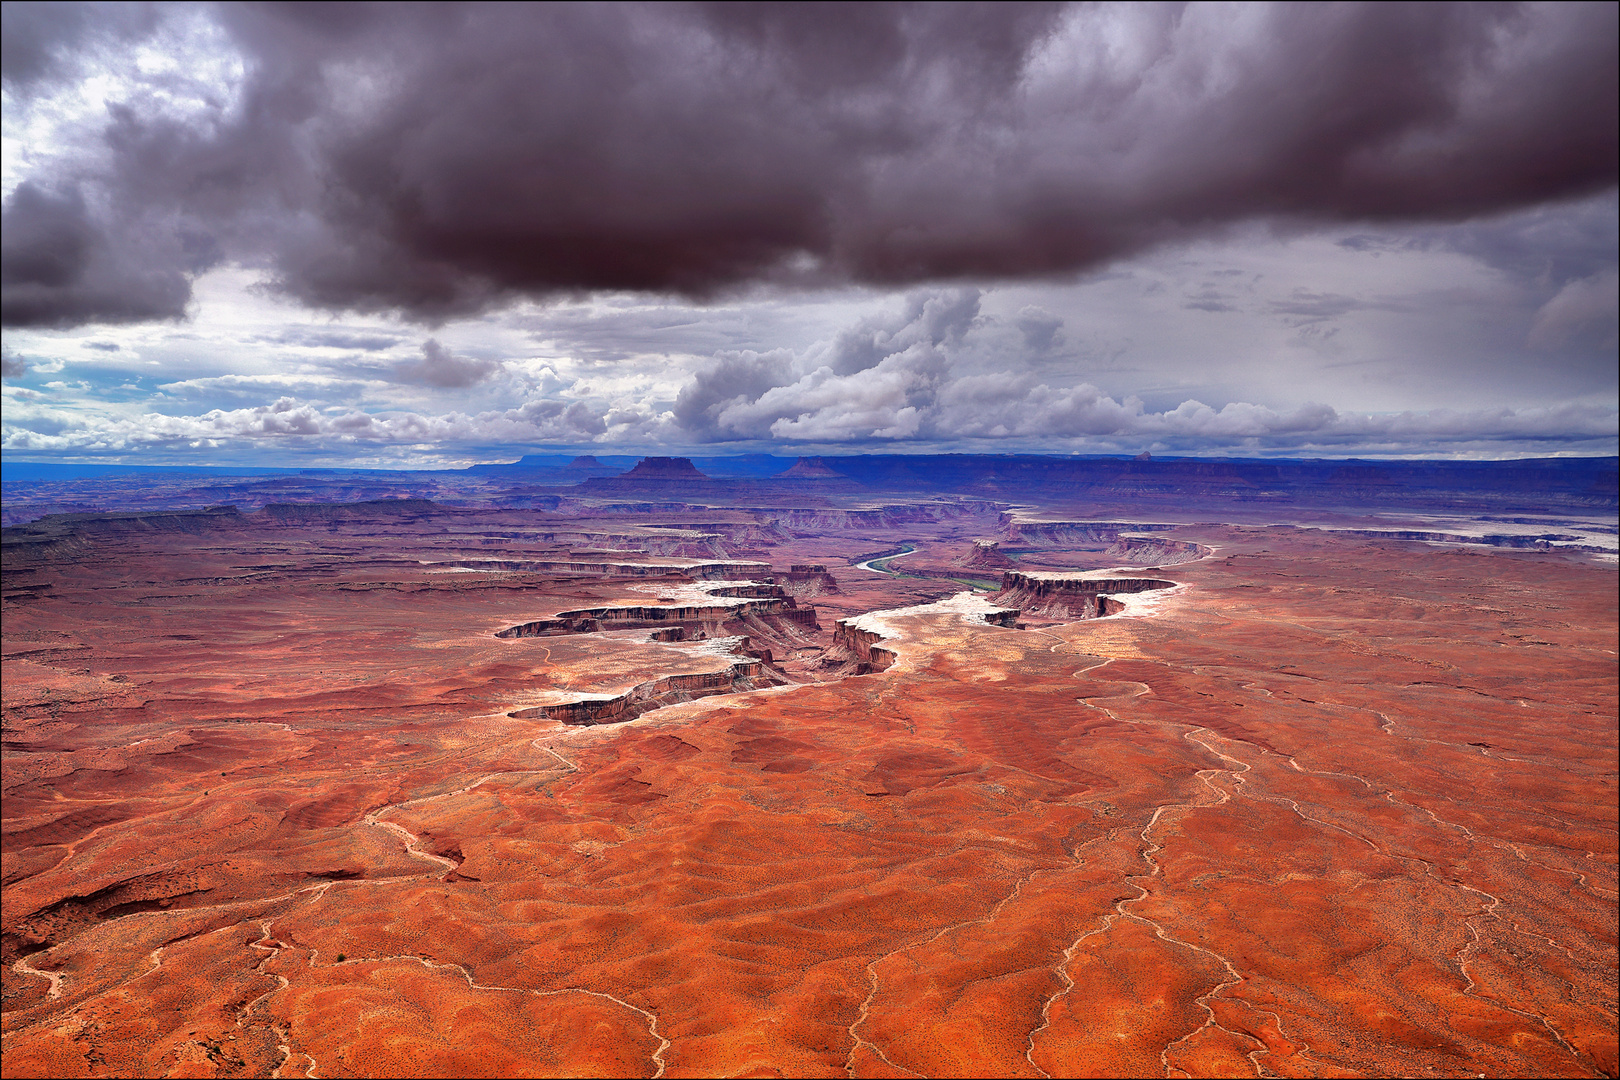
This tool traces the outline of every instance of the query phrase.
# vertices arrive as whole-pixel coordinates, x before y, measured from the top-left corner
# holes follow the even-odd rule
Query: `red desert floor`
[[[1001,628],[946,609],[888,618],[888,670],[667,705],[628,723],[581,727],[510,715],[558,693],[611,692],[655,676],[716,668],[701,648],[628,631],[501,639],[497,630],[576,607],[647,600],[637,581],[431,566],[450,548],[433,530],[386,535],[324,525],[257,532],[125,538],[8,580],[4,625],[4,1071],[7,1076],[801,1075],[1614,1076],[1616,1072],[1616,571],[1588,556],[1416,544],[1311,531],[1209,526],[1174,531],[1214,554],[1154,572],[1183,586],[1113,617]],[[813,596],[824,646],[837,618],[925,603],[963,587],[942,579],[889,577],[848,563],[881,545],[831,530],[730,555],[773,564],[825,562],[840,590]],[[969,522],[906,531],[922,569],[978,536]]]

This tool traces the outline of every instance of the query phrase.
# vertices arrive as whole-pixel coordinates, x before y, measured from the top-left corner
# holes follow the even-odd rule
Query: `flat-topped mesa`
[[[1153,536],[1139,537],[1128,537],[1122,536],[1106,549],[1105,555],[1141,565],[1167,566],[1200,560],[1211,554],[1213,549],[1201,544]]]
[[[5,529],[6,539],[46,535],[54,537],[68,535],[122,537],[153,533],[185,533],[192,534],[246,525],[247,521],[235,505],[223,505],[204,509],[182,510],[122,511],[50,514],[26,524]]]
[[[100,541],[145,537],[155,533],[199,534],[224,529],[240,529],[250,522],[234,505],[210,507],[200,510],[74,513],[47,515],[29,523],[5,528],[1,540],[6,568],[55,561],[73,561],[91,556]]]
[[[1131,594],[1175,587],[1176,582],[1156,578],[1084,577],[1034,571],[1008,571],[1003,574],[1000,591],[990,600],[995,603],[1019,608],[1023,613],[1059,619],[1089,619],[1114,614],[1124,608],[1119,602],[1108,599],[1108,594]]]
[[[790,596],[805,598],[828,594],[837,594],[841,591],[833,575],[821,564],[799,563],[791,565],[787,572],[777,571],[772,575],[776,585]]]
[[[685,499],[726,490],[724,482],[716,481],[699,471],[688,458],[648,457],[641,460],[630,471],[614,476],[588,476],[579,486],[581,494],[599,496],[615,496],[636,495],[668,499]],[[684,508],[686,503],[672,504],[671,509]]]
[[[526,719],[548,718],[573,726],[587,726],[620,722],[632,719],[639,714],[631,710],[631,692],[618,695],[606,695],[585,697],[573,701],[518,710],[508,714],[511,718]]]
[[[682,457],[645,457],[628,472],[622,475],[622,479],[629,481],[708,481],[708,477],[697,469],[690,459]]]
[[[1013,563],[1000,549],[998,541],[981,539],[975,541],[968,551],[955,560],[956,564],[964,567],[994,569],[1002,569],[1012,567]]]

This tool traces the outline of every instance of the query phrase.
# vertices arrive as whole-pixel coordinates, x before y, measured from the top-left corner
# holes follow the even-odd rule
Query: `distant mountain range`
[[[1012,502],[1035,498],[1096,506],[1193,511],[1198,507],[1245,505],[1260,513],[1268,506],[1504,514],[1550,512],[1613,513],[1620,507],[1620,458],[1612,457],[1527,459],[1500,461],[1278,460],[951,454],[781,458],[764,455],[731,458],[527,456],[516,462],[437,471],[213,469],[5,463],[6,523],[33,519],[43,513],[232,504],[250,507],[275,502],[323,502],[405,497],[428,498],[466,506],[504,500],[506,505],[550,505],[560,498],[655,498],[660,501],[760,501],[764,504],[822,505],[827,498],[924,494]]]

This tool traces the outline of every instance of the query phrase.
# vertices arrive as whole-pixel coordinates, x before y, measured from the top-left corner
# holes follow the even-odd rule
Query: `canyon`
[[[481,466],[464,474],[110,478],[6,484],[3,613],[3,1045],[6,1076],[686,1075],[1027,1076],[1617,1075],[1617,614],[1614,461],[1553,464],[1089,462],[963,458],[812,458],[772,476],[724,476],[679,458],[632,466]]]

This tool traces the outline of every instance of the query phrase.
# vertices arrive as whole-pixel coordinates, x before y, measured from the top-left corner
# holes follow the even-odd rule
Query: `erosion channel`
[[[825,682],[883,671],[895,662],[896,652],[884,646],[883,616],[916,609],[880,610],[838,621],[829,642],[812,606],[800,606],[784,585],[768,581],[717,580],[650,586],[665,594],[648,603],[625,603],[571,610],[501,629],[495,636],[507,640],[570,635],[651,631],[639,640],[666,645],[687,642],[689,656],[713,669],[659,676],[603,692],[552,691],[547,700],[507,713],[518,719],[549,718],[574,726],[626,722],[658,708],[716,695],[735,694],[803,683]],[[965,617],[1004,627],[1028,629],[1020,617],[1026,609],[1043,624],[1108,617],[1128,610],[1119,597],[1176,588],[1177,582],[1154,578],[1008,571],[982,611],[970,604],[961,609]],[[789,579],[826,575],[821,566],[795,566]],[[957,594],[961,598],[985,596],[970,591]],[[856,564],[871,570],[875,558]]]

